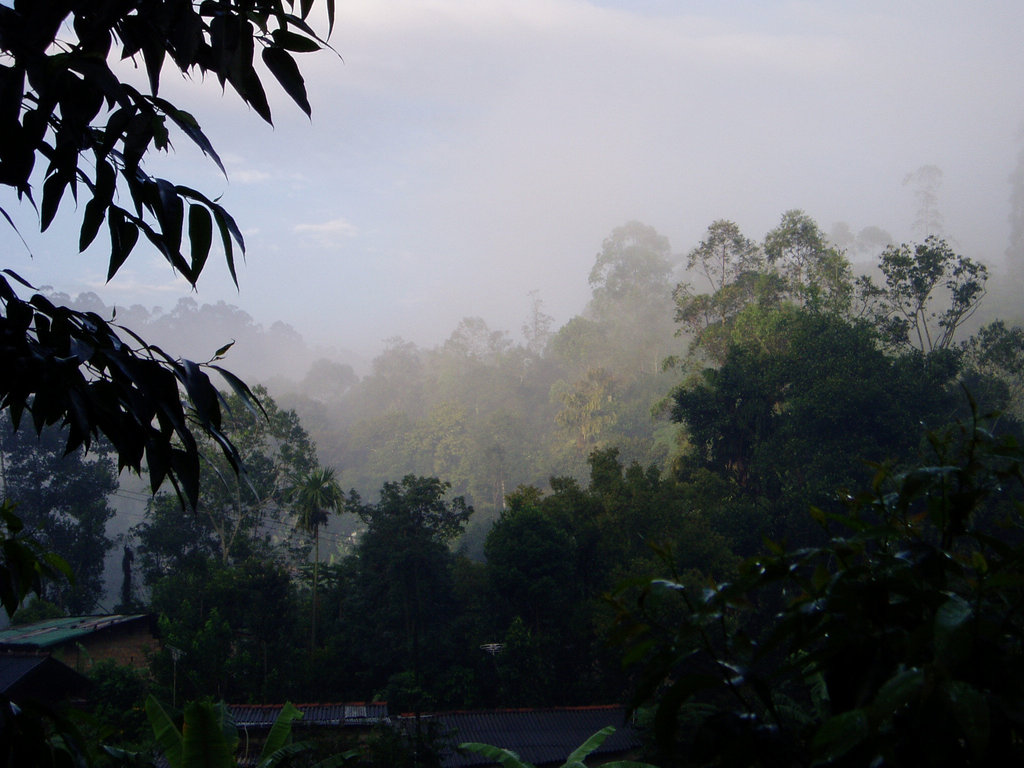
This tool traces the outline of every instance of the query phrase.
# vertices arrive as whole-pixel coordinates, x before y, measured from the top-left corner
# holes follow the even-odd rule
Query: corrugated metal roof
[[[53,701],[69,696],[82,695],[91,685],[89,680],[64,664],[48,655],[8,653],[2,653],[0,657],[0,692],[11,699],[16,700],[26,697],[48,701]]]
[[[297,726],[321,726],[356,727],[389,722],[387,706],[386,702],[356,702],[352,703],[311,703],[294,705],[303,713],[303,718],[295,722]],[[270,728],[284,705],[230,705],[229,709],[237,726],[245,728]]]
[[[106,615],[71,617],[52,619],[7,629],[0,632],[0,646],[8,646],[42,648],[54,647],[114,627],[140,620],[149,620],[150,614],[138,614],[134,615]]]
[[[620,706],[592,706],[537,709],[498,710],[443,713],[421,716],[421,722],[439,722],[444,732],[445,748],[442,753],[442,765],[446,768],[457,768],[491,764],[487,759],[474,753],[458,754],[457,745],[463,742],[478,742],[508,749],[518,754],[520,758],[535,765],[560,764],[591,735],[610,724],[617,729],[594,754],[624,753],[640,746],[638,733],[625,721],[625,709]],[[408,729],[412,728],[413,718],[404,715],[402,724]]]
[[[0,692],[5,692],[43,665],[48,657],[39,655],[28,656],[24,655],[12,655],[0,654]]]

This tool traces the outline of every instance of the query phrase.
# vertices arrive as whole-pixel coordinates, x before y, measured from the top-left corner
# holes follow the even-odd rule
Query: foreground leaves
[[[139,474],[145,464],[154,493],[166,481],[171,482],[179,496],[194,507],[198,497],[200,458],[194,432],[205,433],[217,444],[234,471],[242,469],[237,451],[222,429],[222,398],[206,371],[218,371],[247,403],[256,402],[247,385],[215,364],[203,365],[175,358],[91,312],[82,312],[55,305],[39,293],[26,300],[19,297],[6,278],[0,276],[0,361],[0,408],[8,408],[16,429],[26,418],[37,433],[50,424],[68,427],[67,452],[89,445],[99,434],[107,437],[117,453],[119,469],[129,468]],[[5,270],[12,279],[21,279]]]
[[[832,531],[827,544],[791,552],[780,546],[746,563],[735,581],[696,590],[677,579],[650,582],[634,602],[625,591],[618,596],[618,632],[639,679],[634,708],[653,706],[656,736],[667,765],[860,766],[962,766],[1019,763],[1024,757],[1024,618],[1018,609],[1024,596],[1024,528],[1021,517],[1024,482],[1024,450],[1012,436],[995,436],[988,420],[977,418],[959,431],[931,436],[936,461],[898,474],[882,465],[870,490],[848,499],[848,513],[835,515],[816,510],[815,517]]]
[[[459,749],[478,754],[506,768],[534,768],[533,764],[523,760],[513,751],[491,745],[475,742],[466,742],[459,745]],[[569,755],[560,768],[586,768],[585,761],[587,757],[598,749],[615,730],[613,726],[606,726],[592,735]],[[624,760],[601,763],[607,768],[653,768],[650,764]]]

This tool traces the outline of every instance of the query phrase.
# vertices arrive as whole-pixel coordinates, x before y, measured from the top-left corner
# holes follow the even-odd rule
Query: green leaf
[[[261,80],[250,63],[242,75],[240,81],[236,79],[232,81],[236,88],[245,100],[267,124],[273,124],[271,112]]]
[[[222,245],[225,253],[225,257],[231,277],[236,287],[238,286],[238,280],[237,276],[232,243],[232,239],[233,233],[232,229],[233,221],[220,207],[214,209],[214,218],[221,236]]]
[[[151,35],[147,40],[143,41],[142,52],[150,84],[151,91],[154,96],[159,92],[160,74],[167,51],[164,41]]]
[[[79,240],[79,252],[85,251],[95,238],[104,219],[105,205],[94,198],[87,203],[84,211]]]
[[[181,734],[171,719],[153,695],[149,695],[146,700],[145,707],[148,719],[153,730],[154,738],[157,743],[162,749],[171,768],[182,768],[183,743]]]
[[[286,702],[271,727],[258,760],[258,765],[262,768],[267,765],[272,754],[276,752],[288,744],[291,738],[293,721],[303,718],[303,713],[290,702]]]
[[[870,708],[870,714],[873,722],[877,723],[883,721],[903,707],[918,695],[923,689],[925,678],[924,671],[918,668],[911,668],[899,672],[883,684]]]
[[[222,359],[230,349],[235,343],[235,340],[232,341],[219,348],[215,353],[213,359]]]
[[[667,746],[672,743],[676,733],[679,712],[682,706],[697,692],[720,686],[724,688],[721,677],[707,673],[692,673],[683,675],[673,682],[661,695],[655,715],[654,728],[656,738],[659,744]]]
[[[226,718],[226,709],[222,706],[217,706],[208,701],[190,702],[185,708],[182,738],[182,768],[235,768],[234,755],[238,739],[237,730]]]
[[[266,418],[267,413],[258,399],[247,385],[237,376],[221,366],[211,365],[209,367],[215,370],[223,376],[225,380],[244,405],[248,411],[254,415],[259,415],[260,412]]]
[[[824,722],[813,737],[812,748],[819,761],[828,762],[841,757],[866,739],[869,734],[868,716],[863,709],[855,709],[835,716]]]
[[[359,749],[352,749],[331,756],[320,761],[308,767],[311,768],[338,768],[344,765],[350,761],[356,761],[362,756],[363,752]]]
[[[466,750],[483,756],[494,762],[499,764],[505,768],[535,768],[532,764],[522,760],[516,753],[506,749],[496,747],[486,744],[474,742],[466,742],[459,744],[459,750]]]
[[[566,764],[581,763],[593,752],[599,748],[603,743],[616,729],[611,726],[606,726],[595,733],[569,755]]]
[[[160,224],[162,237],[172,255],[180,250],[182,230],[184,215],[184,204],[173,184],[163,178],[155,180],[157,198],[154,202],[155,213]]]

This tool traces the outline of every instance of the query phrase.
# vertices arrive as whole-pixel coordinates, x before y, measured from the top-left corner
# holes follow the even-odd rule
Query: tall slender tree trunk
[[[313,583],[312,617],[311,624],[311,638],[310,655],[312,656],[315,650],[316,642],[316,635],[318,604],[318,576],[319,554],[319,526],[314,526],[314,543],[315,551],[314,560]]]

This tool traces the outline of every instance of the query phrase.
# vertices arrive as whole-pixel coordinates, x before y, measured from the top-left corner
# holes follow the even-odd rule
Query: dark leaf
[[[1,271],[6,274],[24,286],[32,290],[36,290],[35,286],[34,286],[12,270],[8,268],[5,268]],[[0,279],[0,282],[4,282],[5,285],[6,283]]]
[[[221,172],[226,175],[226,170],[219,156],[193,116],[187,112],[178,109],[172,104],[162,99],[153,99],[154,105],[158,108],[180,128],[205,155],[209,156],[217,165]]]
[[[41,231],[47,230],[56,215],[62,197],[69,181],[68,177],[59,171],[50,174],[44,182],[41,210]]]
[[[303,35],[284,29],[277,29],[272,34],[275,46],[288,51],[297,52],[314,52],[320,50],[319,43],[307,36]]]
[[[212,218],[208,210],[201,205],[193,204],[189,206],[189,238],[191,245],[191,282],[195,283],[203,269],[209,255],[212,241]]]

